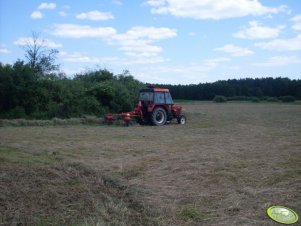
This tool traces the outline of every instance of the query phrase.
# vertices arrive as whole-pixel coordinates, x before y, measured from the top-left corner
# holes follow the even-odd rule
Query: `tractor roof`
[[[163,88],[148,88],[140,90],[140,92],[169,92],[169,89]]]

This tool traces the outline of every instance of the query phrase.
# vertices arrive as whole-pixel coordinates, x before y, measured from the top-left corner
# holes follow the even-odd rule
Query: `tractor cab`
[[[168,89],[158,88],[147,88],[141,90],[139,96],[139,101],[145,106],[152,104],[159,105],[157,104],[167,105],[171,105],[173,104],[173,100],[170,93]]]

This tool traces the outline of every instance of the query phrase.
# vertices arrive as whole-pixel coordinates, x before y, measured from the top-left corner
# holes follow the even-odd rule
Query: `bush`
[[[260,99],[256,97],[252,97],[251,100],[252,102],[256,103],[260,102]]]
[[[266,101],[271,102],[278,102],[279,101],[278,98],[274,97],[268,97],[267,96]]]
[[[283,102],[294,102],[295,100],[296,99],[292,96],[281,96],[279,99]]]
[[[20,106],[18,106],[9,111],[7,115],[9,116],[6,118],[12,118],[10,119],[17,118],[26,118],[27,116],[24,108]]]
[[[227,98],[225,96],[217,95],[216,95],[213,100],[214,102],[218,103],[222,103],[227,102]]]
[[[230,101],[250,101],[252,98],[248,96],[230,96],[232,97],[228,97],[227,100]]]

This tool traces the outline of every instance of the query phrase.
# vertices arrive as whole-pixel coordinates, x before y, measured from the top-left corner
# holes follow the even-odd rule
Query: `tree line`
[[[127,71],[119,75],[115,75],[111,72],[105,69],[101,69],[93,71],[89,71],[75,75],[74,78],[69,78],[60,73],[46,73],[19,59],[12,65],[0,63],[0,118],[18,118],[49,119],[55,117],[61,118],[80,117],[87,115],[93,115],[100,116],[109,111],[118,112],[126,112],[132,110],[135,104],[140,89],[147,85],[137,80]],[[262,78],[254,79],[248,78],[246,79],[233,79],[225,81],[219,81],[212,83],[202,83],[193,85],[176,85],[156,84],[155,86],[169,89],[174,99],[201,100],[212,100],[215,96],[220,95],[227,97],[231,100],[243,100],[249,97],[257,97],[261,99],[272,97],[278,98],[282,96],[291,96],[297,99],[301,99],[301,80],[293,80],[286,78]]]
[[[185,85],[176,85],[156,84],[159,86],[170,89],[171,92],[174,99],[201,100],[212,100],[216,96],[224,96],[231,100],[246,100],[253,97],[256,97],[260,99],[275,98],[280,98],[286,96],[290,96],[296,99],[301,99],[301,80],[292,80],[288,78],[275,78],[269,77],[267,78],[261,78],[231,79],[222,81],[218,81],[213,83],[205,83]]]
[[[68,78],[61,74],[53,73],[41,75],[28,64],[23,61],[19,60],[12,65],[4,64],[0,63],[0,118],[18,118],[41,119],[49,119],[55,117],[61,118],[80,117],[87,115],[93,115],[100,116],[109,111],[118,112],[124,112],[129,111],[133,108],[137,98],[137,94],[144,84],[135,79],[126,71],[120,75],[116,75],[104,69],[77,74],[74,78]]]

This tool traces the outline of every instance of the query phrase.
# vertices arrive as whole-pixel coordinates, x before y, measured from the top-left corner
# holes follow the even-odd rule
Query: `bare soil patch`
[[[43,223],[57,225],[61,224],[112,225],[246,225],[277,225],[267,217],[265,211],[271,205],[283,205],[291,208],[301,215],[301,105],[274,103],[270,104],[256,103],[233,103],[219,104],[199,102],[183,103],[187,116],[187,123],[184,127],[174,123],[162,127],[142,126],[125,127],[119,126],[87,126],[83,125],[69,126],[19,127],[0,127],[0,186],[1,190],[0,201],[0,224],[13,224],[17,222],[25,224],[39,224]]]

